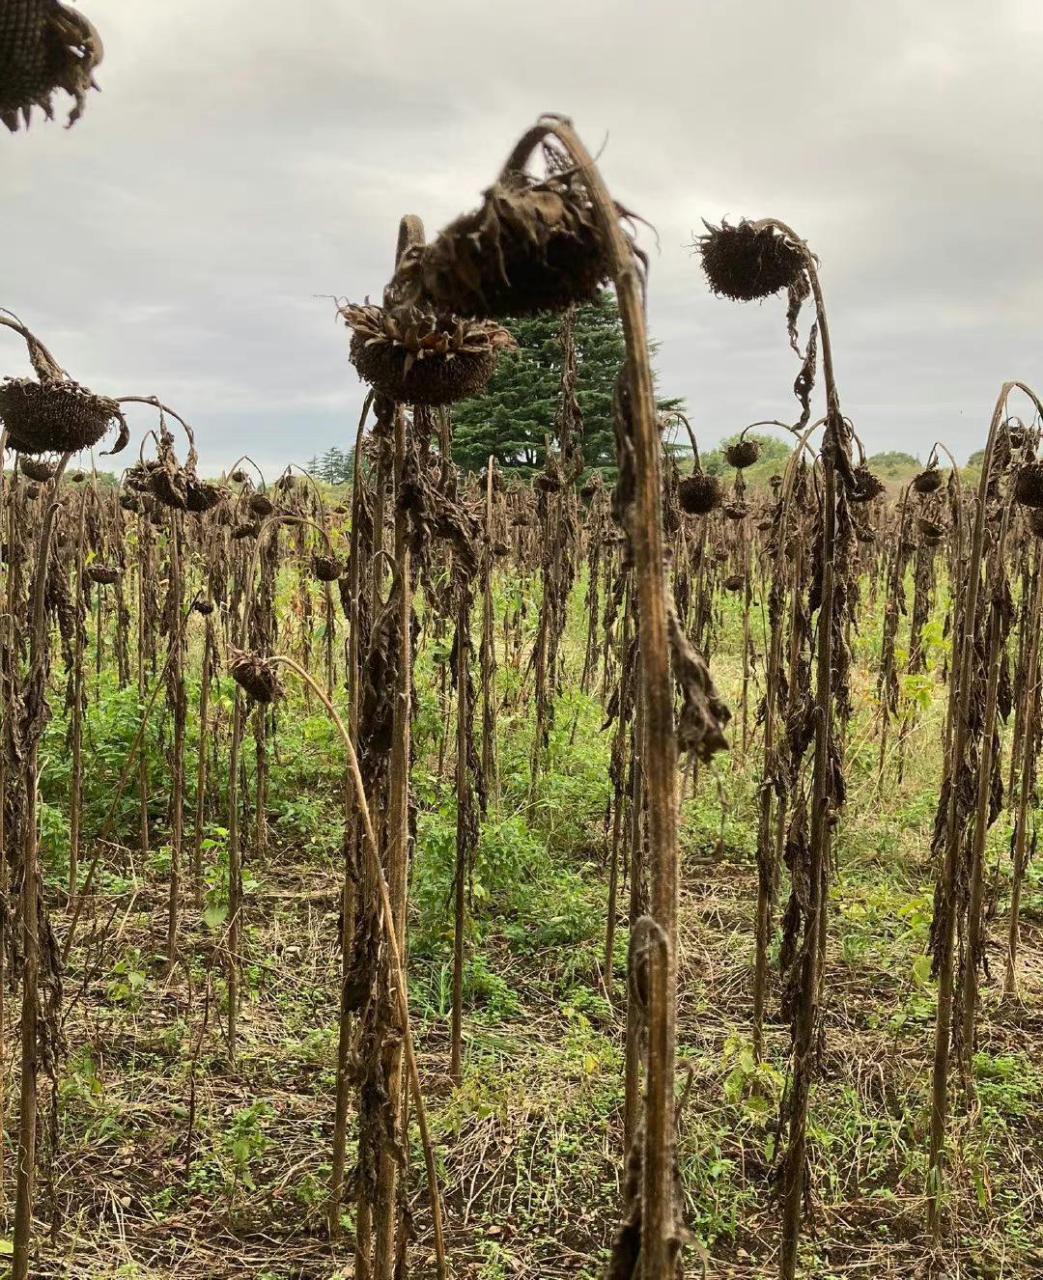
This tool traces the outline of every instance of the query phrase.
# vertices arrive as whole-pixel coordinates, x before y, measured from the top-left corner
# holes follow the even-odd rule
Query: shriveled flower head
[[[486,192],[479,209],[461,216],[444,229],[430,245],[413,247],[402,254],[396,279],[404,295],[427,302],[437,310],[492,319],[561,311],[573,304],[593,301],[611,273],[608,250],[587,188],[579,172],[569,168],[539,178],[517,171],[505,174]]]
[[[117,582],[120,576],[120,570],[114,566],[98,563],[92,563],[87,569],[88,577],[95,583],[102,585],[111,585]]]
[[[54,462],[28,456],[22,456],[19,461],[20,471],[31,480],[40,483],[44,483],[52,479],[58,469]]]
[[[28,126],[33,108],[39,107],[48,119],[54,118],[53,94],[63,90],[75,100],[69,119],[70,126],[83,114],[87,92],[96,86],[92,75],[103,56],[103,46],[96,30],[82,14],[54,0],[4,0],[0,5],[0,121],[14,133],[23,122]]]
[[[693,515],[706,515],[720,507],[723,501],[723,491],[718,479],[711,475],[698,471],[681,479],[678,488],[678,501],[683,512]]]
[[[932,464],[915,476],[912,482],[913,487],[916,492],[925,495],[936,492],[941,486],[943,482],[943,476],[937,465]]]
[[[317,580],[328,583],[336,581],[342,576],[343,566],[338,558],[331,555],[317,553],[312,556],[312,572]]]
[[[186,507],[188,511],[197,514],[204,514],[216,508],[227,495],[227,490],[209,481],[201,480],[194,475],[189,475],[186,484]]]
[[[20,452],[30,454],[75,452],[95,446],[114,422],[120,425],[119,450],[126,441],[127,429],[117,401],[98,395],[68,378],[6,378],[0,385],[0,416],[7,428],[9,445]]]
[[[852,502],[866,503],[886,492],[886,486],[867,466],[862,465],[853,469],[852,474],[854,485],[848,495]]]
[[[1043,463],[1034,461],[1023,465],[1019,470],[1015,481],[1014,492],[1014,497],[1021,505],[1034,509],[1043,509]]]
[[[805,259],[802,252],[773,227],[758,227],[744,219],[736,227],[724,222],[718,227],[706,222],[707,233],[699,238],[697,245],[704,271],[711,289],[715,294],[740,301],[762,299],[797,284],[805,268]]]
[[[257,654],[230,649],[229,671],[238,684],[246,691],[249,696],[260,703],[270,704],[285,693],[278,676],[276,666],[272,661]]]
[[[744,469],[753,465],[758,461],[761,451],[761,446],[758,441],[750,439],[740,438],[728,446],[724,453],[725,459],[729,465],[738,469]]]
[[[499,353],[515,349],[516,343],[508,331],[495,323],[437,316],[413,306],[390,309],[377,306],[348,304],[338,311],[351,331],[350,358],[360,376],[377,391],[399,403],[432,406],[447,405],[483,392],[494,370]]]

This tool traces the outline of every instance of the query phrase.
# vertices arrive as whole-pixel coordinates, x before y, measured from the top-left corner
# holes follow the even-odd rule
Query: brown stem
[[[675,1121],[674,1097],[676,1034],[678,852],[676,826],[677,745],[674,731],[673,694],[669,649],[662,509],[661,450],[646,327],[643,282],[637,260],[619,221],[618,211],[591,155],[569,122],[547,116],[516,148],[515,154],[532,138],[527,154],[541,134],[553,134],[565,147],[581,173],[608,248],[626,346],[635,470],[635,485],[630,532],[638,594],[639,633],[642,655],[642,700],[645,719],[643,749],[649,843],[652,854],[651,911],[667,942],[661,981],[656,981],[649,1013],[649,1043],[644,1132],[642,1267],[644,1280],[660,1280],[668,1275],[675,1258],[681,1225],[675,1221],[674,1181]]]
[[[325,707],[340,735],[347,755],[349,770],[362,823],[370,865],[369,869],[378,890],[385,936],[388,946],[402,1036],[402,1045],[410,1081],[425,1160],[435,1241],[436,1263],[440,1280],[447,1280],[448,1270],[445,1249],[441,1200],[438,1187],[437,1166],[421,1089],[410,1018],[407,980],[396,911],[394,907],[389,884],[380,865],[379,849],[357,756],[349,734],[333,704],[307,671],[291,658],[273,655],[271,661],[285,665],[310,685],[313,691]]]
[[[954,964],[953,947],[956,919],[956,875],[960,845],[964,833],[958,821],[958,797],[957,774],[966,754],[970,728],[974,636],[987,524],[986,513],[988,489],[996,441],[1009,396],[1015,387],[1024,390],[1039,408],[1039,400],[1023,383],[1010,381],[1003,384],[993,410],[979,482],[963,603],[964,627],[957,641],[952,686],[950,764],[951,783],[948,801],[945,852],[938,889],[940,925],[936,939],[938,990],[932,1082],[928,1185],[928,1223],[936,1242],[940,1241],[944,1146],[948,1115],[948,1081],[953,1003]]]
[[[1040,636],[1043,629],[1043,559],[1037,542],[1035,589],[1027,622],[1031,638],[1027,660],[1023,668],[1024,700],[1020,764],[1020,778],[1013,853],[1013,875],[1004,988],[1005,997],[1015,996],[1017,990],[1017,957],[1020,933],[1020,909],[1023,880],[1027,864],[1029,809],[1032,799],[1033,777],[1035,771],[1039,710],[1040,654]]]
[[[397,407],[394,422],[394,480],[395,484],[394,555],[398,596],[398,651],[391,753],[389,769],[387,839],[388,887],[397,947],[404,957],[407,949],[406,924],[409,853],[409,798],[412,646],[411,639],[412,601],[407,515],[401,500],[404,478],[406,446],[404,409]],[[396,1251],[398,1162],[386,1150],[381,1154],[374,1225],[375,1234],[374,1271],[376,1280],[391,1280]],[[391,1046],[388,1065],[388,1091],[400,1129],[403,1115],[402,1046]]]
[[[43,725],[42,715],[28,726],[25,747],[25,795],[21,885],[18,924],[22,945],[21,1073],[19,1103],[19,1134],[12,1272],[12,1280],[28,1280],[32,1240],[32,1220],[35,1183],[38,1098],[41,941],[39,931],[42,902],[42,876],[39,858],[38,833],[39,741]],[[42,703],[45,696],[48,650],[45,600],[52,534],[59,503],[52,501],[48,506],[38,538],[31,598],[31,624],[27,703]],[[52,494],[56,494],[71,454],[65,453],[50,484]]]

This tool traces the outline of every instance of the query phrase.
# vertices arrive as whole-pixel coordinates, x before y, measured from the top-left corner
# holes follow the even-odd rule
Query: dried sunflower
[[[259,655],[230,649],[229,671],[238,684],[256,701],[268,704],[284,694],[275,664]]]
[[[214,483],[200,480],[195,475],[189,475],[186,484],[186,509],[195,514],[203,514],[217,507],[226,495],[226,491]]]
[[[1021,505],[1035,509],[1043,509],[1043,462],[1030,462],[1022,466],[1019,470],[1015,481],[1014,492],[1014,497]]]
[[[95,28],[83,15],[54,0],[5,0],[0,6],[0,121],[14,133],[23,122],[28,126],[33,108],[38,106],[49,120],[54,116],[52,97],[56,91],[63,90],[76,100],[67,124],[72,125],[83,114],[87,92],[96,86],[92,74],[103,58],[103,45]]]
[[[716,477],[700,472],[696,472],[680,480],[678,488],[678,498],[681,509],[688,514],[706,515],[718,508],[724,499],[720,483]]]
[[[40,483],[44,483],[52,479],[58,467],[55,463],[28,456],[22,456],[19,463],[21,472],[31,480]]]
[[[165,506],[177,510],[186,510],[188,498],[188,473],[171,459],[167,464],[157,461],[146,464],[150,467],[149,486],[154,497]]]
[[[761,451],[761,446],[758,441],[741,438],[726,447],[724,456],[729,465],[738,469],[744,469],[753,465],[758,461]]]
[[[437,317],[416,307],[390,309],[369,305],[346,305],[338,311],[351,331],[350,357],[361,378],[395,402],[431,406],[445,405],[481,393],[493,374],[499,352],[514,349],[517,344],[505,328],[489,322]]]
[[[96,445],[115,421],[120,425],[120,438],[113,452],[118,451],[126,442],[128,431],[118,403],[109,398],[97,395],[70,379],[48,378],[41,381],[29,378],[6,378],[0,385],[0,416],[7,428],[10,446],[22,453],[32,454],[76,452]]]
[[[336,557],[323,554],[314,554],[312,558],[312,570],[316,579],[322,582],[333,582],[339,580],[343,572],[341,563]]]
[[[848,494],[852,502],[861,503],[867,503],[886,491],[886,487],[882,481],[863,464],[853,469],[854,486]]]
[[[939,468],[932,464],[913,478],[912,485],[916,492],[926,495],[936,492],[941,486],[943,482],[942,474]]]
[[[715,294],[741,301],[765,298],[797,284],[806,268],[804,254],[772,226],[758,227],[744,219],[734,227],[724,221],[718,228],[704,221],[707,233],[699,238],[697,246],[708,283]]]
[[[539,178],[517,171],[506,173],[486,192],[479,208],[454,220],[429,246],[413,245],[401,255],[394,287],[404,299],[427,301],[440,311],[494,319],[561,311],[573,304],[593,301],[610,275],[610,255],[589,193],[580,173],[572,168]]]
[[[108,565],[95,563],[88,566],[87,571],[88,577],[95,583],[106,585],[111,585],[118,581],[120,574],[119,569]]]

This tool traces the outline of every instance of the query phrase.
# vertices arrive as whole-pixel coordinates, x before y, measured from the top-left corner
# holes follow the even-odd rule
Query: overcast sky
[[[711,297],[687,246],[704,219],[777,216],[795,226],[820,256],[843,404],[870,450],[900,448],[924,454],[939,437],[963,455],[982,444],[992,402],[1003,378],[1043,383],[1039,330],[1043,309],[1043,90],[1043,5],[1037,0],[879,0],[874,4],[797,0],[523,0],[393,0],[176,0],[84,0],[107,49],[85,117],[71,132],[38,119],[29,133],[0,137],[3,242],[0,300],[36,329],[75,377],[108,394],[158,394],[195,424],[204,470],[217,470],[248,449],[265,468],[301,461],[352,438],[362,395],[330,297],[378,298],[389,270],[399,214],[417,212],[432,233],[478,200],[518,135],[544,110],[568,113],[600,160],[614,196],[656,226],[660,248],[651,239],[650,318],[663,394],[684,396],[700,437],[709,445],[758,417],[793,417],[794,358],[786,343],[781,300],[742,306]],[[15,336],[0,337],[0,374],[27,369]]]

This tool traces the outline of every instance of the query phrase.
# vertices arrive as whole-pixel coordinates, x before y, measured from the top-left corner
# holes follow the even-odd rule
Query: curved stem
[[[635,482],[630,532],[638,591],[639,631],[644,722],[643,761],[646,781],[649,846],[651,850],[651,913],[665,936],[666,960],[654,972],[649,1008],[642,1201],[642,1274],[648,1280],[667,1276],[675,1264],[681,1225],[676,1220],[674,1173],[676,1130],[674,1099],[676,1044],[678,853],[676,823],[677,761],[669,639],[662,510],[661,453],[645,317],[643,276],[631,244],[619,222],[618,211],[593,158],[569,122],[546,116],[522,140],[511,159],[530,141],[534,147],[542,134],[555,136],[577,165],[591,199],[610,258],[626,345]]]
[[[407,982],[389,890],[380,862],[379,848],[357,756],[346,726],[328,695],[307,671],[292,658],[274,654],[269,661],[284,665],[310,686],[325,708],[340,735],[346,752],[370,862],[370,871],[379,893],[384,931],[391,958],[404,1050],[414,1096],[419,1130],[424,1151],[433,1221],[438,1272],[440,1280],[448,1276],[435,1157],[422,1094],[410,1020]]]

